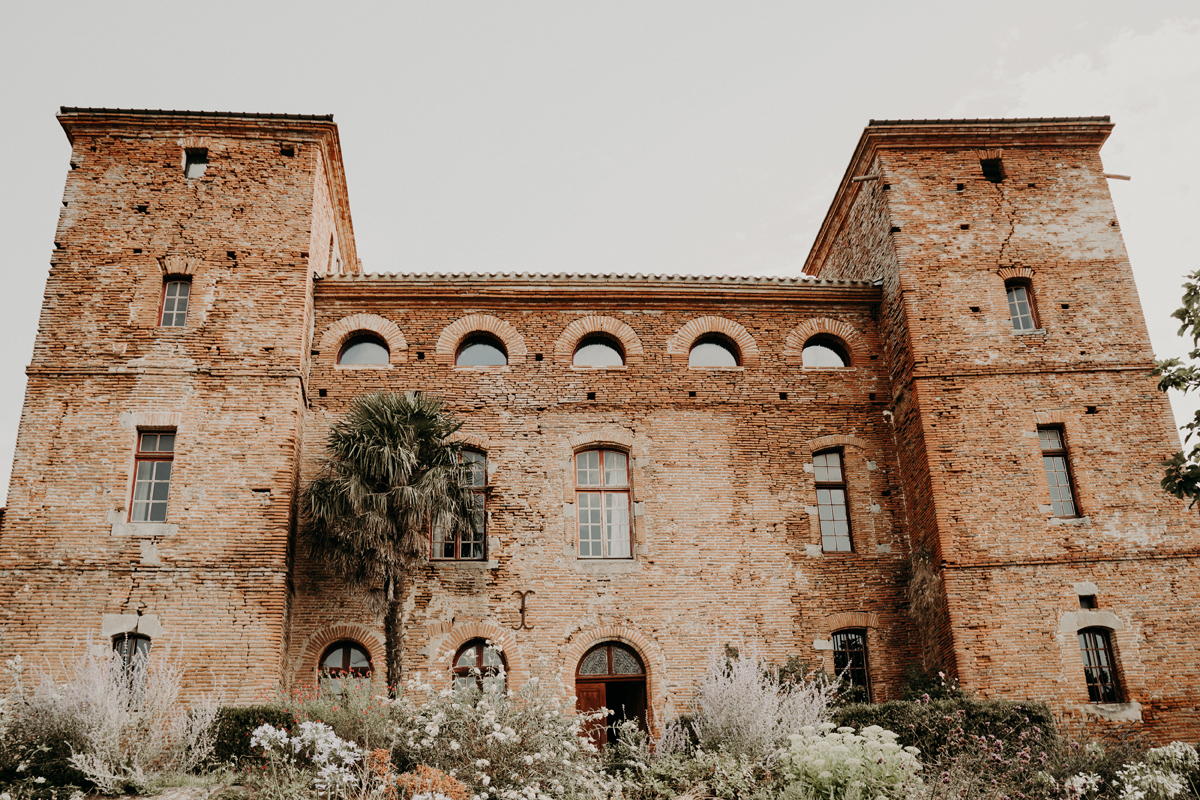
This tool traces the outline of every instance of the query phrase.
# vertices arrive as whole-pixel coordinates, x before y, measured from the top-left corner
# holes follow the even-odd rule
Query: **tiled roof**
[[[126,115],[235,118],[275,119],[305,121],[333,122],[333,115],[312,115],[277,113],[239,112],[217,112],[182,110],[94,108],[70,107],[60,107],[60,114],[117,114]]]
[[[1008,124],[1021,125],[1043,123],[1076,123],[1095,122],[1110,123],[1110,116],[1037,118],[1001,118],[947,119],[869,120],[869,126],[924,125],[958,125],[981,124],[993,125],[1000,124]]]
[[[374,273],[327,276],[321,279],[339,282],[352,282],[471,283],[555,283],[568,284],[621,282],[668,285],[728,286],[873,286],[873,281],[820,279],[809,276],[767,276],[763,277],[641,274],[585,273],[424,273],[378,272]]]

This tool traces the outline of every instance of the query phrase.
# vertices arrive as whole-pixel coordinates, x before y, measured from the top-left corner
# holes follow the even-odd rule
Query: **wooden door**
[[[606,707],[606,688],[604,683],[579,683],[576,685],[577,709],[583,713],[593,712]],[[597,747],[602,747],[607,741],[606,718],[602,718],[588,723],[585,733]]]

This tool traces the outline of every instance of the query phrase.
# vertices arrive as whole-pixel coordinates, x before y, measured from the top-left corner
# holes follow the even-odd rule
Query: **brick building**
[[[941,665],[982,696],[1045,699],[1058,711],[1144,721],[1156,737],[1200,736],[1199,627],[1188,604],[1200,582],[1200,532],[1181,503],[1159,491],[1160,462],[1179,446],[1167,404],[1147,374],[1153,357],[1098,152],[1112,127],[1107,118],[873,122],[864,131],[800,279],[537,275],[364,275],[358,266],[337,130],[330,117],[64,108],[59,118],[73,147],[0,540],[2,654],[41,658],[75,644],[170,647],[185,662],[189,687],[223,686],[227,699],[248,702],[278,685],[315,680],[320,665],[359,673],[383,653],[381,620],[296,540],[296,491],[312,474],[326,428],[357,395],[379,389],[439,393],[461,418],[484,510],[473,532],[432,546],[406,602],[405,667],[451,682],[453,666],[490,665],[476,642],[500,642],[512,685],[549,670],[576,687],[582,702],[648,708],[651,721],[684,710],[711,647],[726,642],[760,642],[767,656],[842,669],[876,701],[898,697],[908,664]],[[905,598],[914,555],[927,557],[932,606],[914,617]]]

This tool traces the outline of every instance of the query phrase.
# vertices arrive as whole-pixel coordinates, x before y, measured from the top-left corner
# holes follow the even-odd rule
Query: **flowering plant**
[[[780,753],[780,764],[787,783],[800,785],[818,796],[835,796],[855,800],[862,798],[907,798],[922,788],[921,765],[914,747],[903,748],[896,743],[897,735],[877,726],[866,727],[858,735],[849,727],[836,728],[832,723],[824,723],[819,726],[806,726],[798,733],[790,736],[790,747]]]
[[[251,748],[262,748],[274,777],[279,777],[278,773],[286,772],[293,783],[305,764],[316,772],[311,784],[321,792],[334,793],[355,787],[360,782],[353,768],[362,755],[355,745],[339,738],[328,725],[317,722],[307,721],[300,724],[297,734],[293,736],[283,729],[264,724],[251,734]]]
[[[1126,765],[1117,774],[1117,779],[1122,789],[1119,800],[1169,800],[1180,796],[1188,786],[1190,774],[1200,768],[1200,755],[1192,745],[1181,742],[1173,742],[1169,745],[1148,751],[1143,761]]]

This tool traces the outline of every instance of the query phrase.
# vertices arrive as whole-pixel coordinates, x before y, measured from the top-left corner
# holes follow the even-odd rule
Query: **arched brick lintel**
[[[831,634],[837,631],[854,628],[865,629],[873,629],[878,628],[879,622],[878,614],[874,612],[839,612],[826,616],[825,621],[826,632]]]
[[[667,340],[667,352],[674,360],[686,362],[697,339],[708,334],[716,333],[727,337],[735,343],[739,351],[741,366],[746,367],[757,365],[760,355],[757,343],[745,328],[735,321],[720,316],[705,316],[690,320]]]
[[[831,447],[846,446],[855,447],[863,450],[867,450],[867,443],[863,440],[857,437],[850,435],[829,435],[811,440],[805,444],[810,452],[817,452]]]
[[[639,338],[634,330],[627,324],[613,317],[601,316],[588,316],[574,320],[565,328],[555,344],[555,357],[558,361],[569,364],[573,361],[574,354],[579,342],[587,335],[595,333],[608,334],[619,341],[624,352],[626,363],[641,361],[643,354],[643,349]]]
[[[407,343],[400,329],[394,322],[374,314],[357,314],[338,320],[325,329],[320,340],[321,359],[335,365],[342,346],[347,340],[357,333],[374,333],[387,343],[389,351],[389,363],[394,364],[404,363],[406,359]]]
[[[512,631],[486,621],[474,621],[449,625],[444,623],[426,627],[431,640],[440,635],[441,640],[430,663],[431,674],[430,679],[435,685],[440,675],[449,683],[453,657],[461,646],[472,639],[486,639],[497,645],[503,653],[506,665],[508,685],[512,688],[520,687],[529,677],[528,668],[518,648]]]
[[[489,315],[479,314],[470,314],[456,320],[444,328],[439,337],[435,350],[435,359],[440,363],[454,365],[460,342],[472,333],[481,332],[489,333],[497,337],[504,345],[510,367],[524,362],[527,352],[523,336],[507,321]]]
[[[1033,269],[1026,267],[1006,267],[998,269],[998,275],[1002,280],[1006,280],[1016,278],[1032,279],[1034,273]]]
[[[315,685],[320,667],[320,658],[328,647],[338,641],[351,640],[360,644],[367,650],[372,662],[372,682],[381,688],[386,686],[385,644],[381,634],[367,627],[352,623],[339,623],[319,629],[309,636],[301,651],[300,663],[297,673],[302,681],[309,680]]]
[[[628,625],[615,624],[594,626],[575,632],[567,641],[563,657],[562,674],[563,683],[573,695],[576,672],[580,661],[585,653],[595,645],[610,641],[620,642],[633,648],[637,652],[646,668],[646,687],[649,727],[656,736],[659,730],[658,719],[659,711],[665,708],[667,700],[661,678],[665,669],[665,658],[657,641]]]
[[[1057,424],[1061,425],[1070,421],[1074,421],[1077,416],[1077,412],[1067,411],[1060,409],[1053,410],[1039,411],[1035,412],[1035,421],[1037,425],[1053,425]]]
[[[163,276],[193,276],[202,259],[196,256],[177,254],[169,254],[158,259]]]
[[[631,453],[634,445],[634,435],[628,431],[617,428],[601,428],[589,430],[570,436],[568,440],[573,453],[583,449],[587,449],[591,446],[616,445]]]
[[[860,332],[849,324],[841,320],[826,318],[813,318],[804,321],[796,327],[787,335],[783,352],[785,359],[790,363],[802,363],[804,346],[814,335],[823,334],[834,337],[844,343],[848,349],[852,368],[868,361],[869,349]]]

